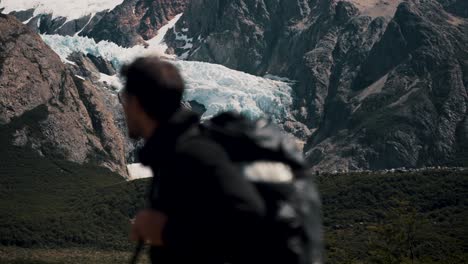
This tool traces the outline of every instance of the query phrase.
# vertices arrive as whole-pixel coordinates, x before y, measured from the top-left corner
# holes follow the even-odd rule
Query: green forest
[[[12,146],[2,137],[0,180],[0,263],[80,263],[79,258],[67,258],[70,249],[86,252],[107,252],[95,256],[110,259],[108,263],[117,263],[115,259],[108,257],[114,252],[124,263],[133,246],[128,239],[129,221],[139,209],[144,207],[148,180],[126,182],[120,176],[91,164],[80,165],[62,160],[42,157],[34,151]],[[468,170],[432,170],[419,172],[326,174],[317,176],[316,181],[322,196],[325,233],[325,250],[328,263],[468,263]],[[60,251],[66,261],[46,259],[25,260],[25,252],[44,249]],[[103,260],[95,263],[107,263]]]

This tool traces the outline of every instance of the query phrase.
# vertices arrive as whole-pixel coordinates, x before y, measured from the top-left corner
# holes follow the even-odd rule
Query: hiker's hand
[[[163,245],[162,236],[162,232],[165,225],[167,221],[167,217],[164,213],[157,211],[149,209],[141,210],[134,219],[132,223],[131,231],[130,236],[131,240],[136,241],[142,240],[146,243],[155,246],[159,246]]]

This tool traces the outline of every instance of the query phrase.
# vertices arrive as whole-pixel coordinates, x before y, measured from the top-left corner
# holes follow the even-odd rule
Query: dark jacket
[[[186,110],[181,110],[173,116],[169,122],[160,127],[140,152],[140,159],[143,164],[151,167],[155,175],[153,179],[149,200],[152,208],[164,212],[168,217],[168,222],[163,232],[164,246],[151,248],[151,262],[160,264],[169,263],[247,263],[256,261],[248,258],[255,250],[262,219],[265,213],[263,201],[252,185],[241,177],[237,167],[232,163],[223,148],[202,134],[198,128],[199,119],[197,115]]]

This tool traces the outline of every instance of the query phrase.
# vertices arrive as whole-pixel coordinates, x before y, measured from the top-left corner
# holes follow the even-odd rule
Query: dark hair
[[[146,57],[137,59],[132,63],[123,67],[120,74],[126,78],[125,90],[124,91],[130,95],[136,96],[143,108],[145,112],[158,121],[167,121],[180,107],[184,89],[184,82],[178,69],[172,64],[157,57]]]

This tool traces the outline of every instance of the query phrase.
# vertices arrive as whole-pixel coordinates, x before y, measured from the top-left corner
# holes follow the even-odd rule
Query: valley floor
[[[19,264],[73,264],[77,263],[98,264],[111,264],[128,263],[132,253],[131,252],[110,250],[103,250],[79,248],[57,249],[28,249],[16,247],[0,247],[0,263]],[[139,263],[149,263],[147,257],[142,255]]]

